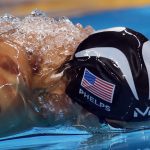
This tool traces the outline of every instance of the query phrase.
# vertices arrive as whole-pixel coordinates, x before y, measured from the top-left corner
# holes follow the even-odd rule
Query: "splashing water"
[[[22,47],[22,49],[26,51],[28,57],[29,63],[32,69],[32,89],[43,88],[50,87],[49,94],[44,98],[49,102],[45,102],[38,97],[38,101],[40,106],[41,106],[41,110],[44,116],[50,116],[51,120],[54,118],[55,122],[59,122],[68,118],[70,119],[70,115],[74,114],[79,115],[72,111],[72,102],[69,101],[64,92],[65,86],[67,81],[65,80],[62,81],[63,73],[57,72],[61,65],[71,58],[76,49],[80,42],[84,40],[89,35],[95,31],[90,27],[83,28],[81,24],[74,25],[69,19],[65,17],[53,18],[48,17],[44,12],[38,10],[34,10],[27,16],[21,19],[8,14],[6,14],[0,18],[0,38],[11,43],[12,46],[14,43]],[[60,88],[57,92],[53,89],[57,89]],[[69,111],[69,117],[67,115]],[[76,108],[73,109],[76,110]]]
[[[14,29],[17,28],[18,24],[20,21],[20,19],[19,18],[12,16],[14,15],[8,14],[4,14],[4,15],[0,17],[0,34],[2,34],[9,31]]]
[[[47,16],[44,12],[37,10],[30,12],[32,13],[21,20],[10,15],[4,15],[1,20],[1,27],[4,28],[0,30],[2,33],[7,31],[7,34],[2,34],[2,38],[4,38],[10,41],[18,44],[26,50],[28,55],[29,61],[32,66],[33,71],[35,75],[33,86],[37,86],[37,81],[39,84],[42,80],[43,86],[47,86],[54,79],[53,76],[58,68],[68,59],[70,59],[80,42],[86,38],[90,34],[94,31],[91,27],[83,28],[81,24],[74,25],[69,19],[65,17],[55,18],[51,18]],[[44,77],[46,79],[43,81]]]

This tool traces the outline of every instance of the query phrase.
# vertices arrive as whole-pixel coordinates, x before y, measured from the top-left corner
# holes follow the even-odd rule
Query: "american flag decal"
[[[94,95],[100,98],[105,101],[110,102],[108,103],[112,103],[115,87],[115,85],[104,80],[99,78],[99,77],[96,76],[87,69],[85,68],[83,77],[81,82],[81,86],[85,88],[88,91]]]

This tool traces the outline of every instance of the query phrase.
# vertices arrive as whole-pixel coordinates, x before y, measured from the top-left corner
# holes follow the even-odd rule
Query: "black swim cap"
[[[114,28],[98,31],[91,35],[80,44],[77,49],[72,60],[68,63],[70,67],[67,72],[71,78],[71,80],[67,88],[66,92],[72,100],[83,106],[83,107],[97,116],[102,120],[110,119],[114,120],[123,121],[144,121],[150,119],[150,52],[150,43],[147,38],[140,33],[127,28],[121,27]]]

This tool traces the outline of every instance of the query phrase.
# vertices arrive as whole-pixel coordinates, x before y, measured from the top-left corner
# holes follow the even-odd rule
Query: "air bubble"
[[[47,16],[46,13],[43,12],[43,11],[36,9],[32,11],[31,14],[32,16],[36,17],[37,16],[46,17]]]

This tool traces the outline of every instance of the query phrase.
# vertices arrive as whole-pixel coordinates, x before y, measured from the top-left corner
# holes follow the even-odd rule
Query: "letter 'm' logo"
[[[134,118],[136,118],[140,116],[145,117],[146,116],[150,116],[150,107],[148,107],[143,111],[138,108],[135,108],[134,113]]]

